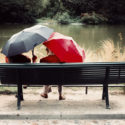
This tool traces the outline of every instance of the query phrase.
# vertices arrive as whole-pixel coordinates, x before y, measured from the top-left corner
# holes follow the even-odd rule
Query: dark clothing
[[[9,57],[5,57],[7,58],[5,59],[7,63],[30,63],[31,61],[32,60],[28,57],[24,55],[20,54],[18,55],[13,56]]]
[[[50,55],[46,57],[40,59],[40,63],[41,62],[54,63],[60,63],[60,61],[58,57],[54,55]]]
[[[37,59],[37,56],[34,55],[32,58],[32,62],[35,63]]]

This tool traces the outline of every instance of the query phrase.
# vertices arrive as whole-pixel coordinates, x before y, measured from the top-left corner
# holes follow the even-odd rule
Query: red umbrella
[[[85,57],[85,53],[83,49],[71,38],[73,37],[69,37],[56,32],[52,33],[52,34],[47,41],[46,40],[43,44],[48,48],[59,58],[61,62],[84,62]]]

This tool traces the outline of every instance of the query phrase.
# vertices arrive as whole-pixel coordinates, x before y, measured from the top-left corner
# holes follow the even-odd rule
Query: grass
[[[86,51],[86,60],[84,61],[89,62],[120,62],[125,61],[125,47],[121,47],[120,43],[116,43],[118,44],[116,46],[112,40],[105,40],[107,41],[103,41],[101,45],[98,49],[94,51],[90,50],[86,50],[85,53]]]
[[[0,87],[0,94],[8,94],[6,95],[11,94],[16,94],[17,92],[17,87]]]

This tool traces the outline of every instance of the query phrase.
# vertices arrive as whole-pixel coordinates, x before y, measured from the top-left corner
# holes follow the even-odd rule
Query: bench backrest
[[[59,64],[53,63],[48,63],[28,64],[0,64],[0,75],[1,83],[4,84],[18,84],[20,83],[25,84],[40,85],[50,84],[54,85],[59,84],[65,85],[82,84],[102,84],[106,82],[113,83],[125,83],[125,63],[117,63],[119,62],[110,63],[106,62],[108,63],[63,63]]]

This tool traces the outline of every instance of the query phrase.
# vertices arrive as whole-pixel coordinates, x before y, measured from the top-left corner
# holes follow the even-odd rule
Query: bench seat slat
[[[45,63],[41,64],[33,65],[35,64],[23,64],[25,65],[19,64],[0,64],[0,78],[2,78],[2,83],[5,84],[17,84],[20,82],[22,82],[22,84],[44,84],[45,81],[45,84],[53,84],[57,82],[58,82],[61,84],[65,84],[65,82],[69,81],[74,84],[78,83],[76,82],[83,84],[88,82],[88,84],[91,83],[98,83],[103,82],[105,81],[106,73],[106,68],[108,67],[110,68],[109,77],[109,82],[114,83],[112,82],[118,81],[116,82],[121,82],[125,80],[124,75],[125,77],[125,63],[119,63],[115,62],[117,63],[98,63],[74,64],[50,64],[50,65]],[[28,82],[30,83],[25,83]]]

